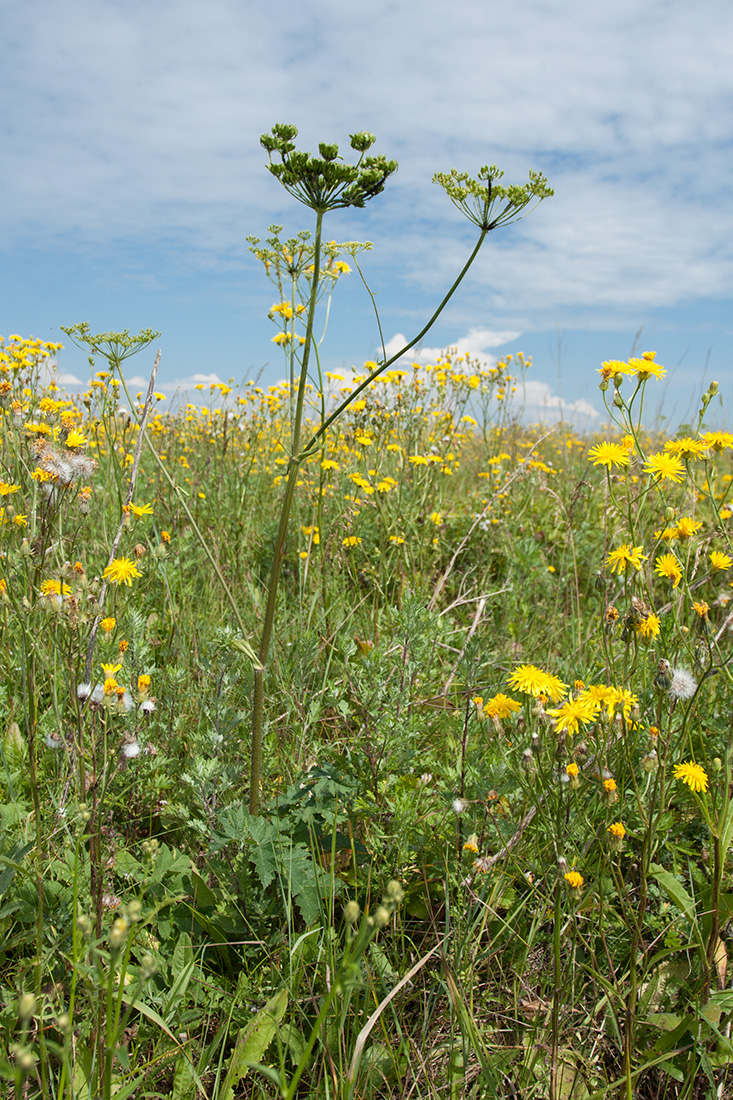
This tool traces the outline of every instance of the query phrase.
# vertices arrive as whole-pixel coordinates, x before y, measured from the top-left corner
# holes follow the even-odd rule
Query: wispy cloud
[[[266,174],[258,136],[278,120],[297,122],[306,148],[327,137],[347,143],[347,131],[367,126],[379,135],[379,149],[399,158],[401,169],[382,198],[354,221],[333,222],[378,244],[374,264],[381,283],[396,296],[411,287],[432,292],[460,268],[471,232],[430,179],[434,170],[500,162],[508,180],[523,180],[529,167],[545,170],[557,195],[523,223],[489,241],[449,320],[466,331],[491,316],[504,329],[565,325],[634,324],[640,310],[730,296],[733,279],[733,69],[729,62],[733,9],[727,0],[710,0],[700,9],[680,0],[618,0],[614,5],[593,5],[584,0],[522,0],[514,5],[486,5],[485,0],[422,0],[418,19],[411,4],[374,0],[368,22],[359,9],[331,0],[271,7],[232,0],[125,0],[35,0],[3,10],[4,55],[0,91],[13,108],[0,123],[0,164],[4,190],[0,230],[6,248],[39,248],[114,257],[131,248],[146,258],[133,276],[162,292],[171,272],[226,272],[246,260],[244,236],[278,220],[292,225],[302,214]],[[400,283],[390,274],[396,266],[405,272]]]

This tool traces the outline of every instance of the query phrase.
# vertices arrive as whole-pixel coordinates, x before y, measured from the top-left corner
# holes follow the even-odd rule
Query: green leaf
[[[653,862],[650,866],[650,872],[653,876],[665,890],[674,903],[684,914],[690,924],[694,926],[696,914],[694,900],[679,880],[673,874]]]
[[[234,1050],[231,1056],[227,1073],[219,1100],[233,1100],[234,1088],[247,1073],[253,1064],[259,1064],[273,1039],[287,1007],[288,999],[287,989],[283,988],[274,995],[247,1026],[239,1031]]]

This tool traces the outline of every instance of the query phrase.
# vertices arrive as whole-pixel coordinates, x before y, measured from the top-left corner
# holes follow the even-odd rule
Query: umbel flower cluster
[[[355,164],[346,163],[339,155],[339,145],[320,142],[319,157],[296,149],[293,139],[298,135],[298,128],[291,124],[275,124],[270,134],[263,134],[260,140],[270,158],[268,169],[294,198],[317,212],[321,212],[350,207],[364,207],[367,201],[382,192],[388,177],[398,170],[397,161],[386,159],[384,155],[366,155],[376,140],[375,134],[363,131],[350,135],[350,147],[360,155]]]

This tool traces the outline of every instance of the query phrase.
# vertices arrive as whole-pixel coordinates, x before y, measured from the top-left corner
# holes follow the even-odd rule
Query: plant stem
[[[259,810],[259,791],[261,775],[261,757],[264,710],[264,680],[274,621],[279,580],[296,481],[296,473],[303,456],[299,455],[302,416],[315,314],[320,266],[320,258],[323,212],[318,210],[316,217],[316,226],[314,244],[314,263],[305,340],[296,405],[292,427],[292,451],[287,469],[278,530],[270,572],[267,600],[258,653],[258,665],[254,669],[253,714],[252,721],[251,750],[250,813],[256,815]]]

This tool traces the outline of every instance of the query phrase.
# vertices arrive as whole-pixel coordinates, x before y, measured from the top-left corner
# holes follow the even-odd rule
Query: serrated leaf
[[[286,1010],[288,1001],[287,989],[283,988],[270,999],[245,1028],[240,1029],[233,1052],[230,1059],[226,1076],[219,1100],[233,1100],[235,1087],[248,1072],[252,1065],[259,1064],[273,1039]]]

